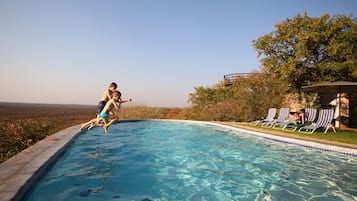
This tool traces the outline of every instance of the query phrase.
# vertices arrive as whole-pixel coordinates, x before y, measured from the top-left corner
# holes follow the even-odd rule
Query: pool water
[[[81,134],[52,168],[39,182],[26,200],[32,201],[67,200],[137,200],[141,201],[160,200],[268,200],[357,200],[357,158],[352,156],[312,149],[266,139],[216,126],[182,122],[162,121],[137,121],[135,122],[121,122],[110,127],[108,134],[104,133],[102,128],[96,128]]]

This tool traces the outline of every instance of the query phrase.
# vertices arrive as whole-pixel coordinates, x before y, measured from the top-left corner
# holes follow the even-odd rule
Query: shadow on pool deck
[[[51,135],[6,161],[0,164],[0,201],[5,201],[14,200],[16,201],[24,199],[26,195],[46,171],[64,152],[69,144],[82,132],[79,132],[80,125],[70,127]],[[248,129],[237,125],[230,125],[220,122],[207,122],[208,124],[212,124],[224,126],[225,125],[231,128]],[[265,136],[272,136],[271,139],[280,140],[280,138],[273,137],[272,133],[262,133]],[[357,153],[357,146],[347,148],[353,153]],[[284,142],[295,143],[288,140]],[[190,121],[194,123],[199,121]],[[321,146],[330,146],[325,144]],[[317,145],[311,145],[312,148]],[[317,148],[321,148],[319,144]],[[199,123],[205,123],[204,121]],[[257,131],[261,133],[262,131]]]

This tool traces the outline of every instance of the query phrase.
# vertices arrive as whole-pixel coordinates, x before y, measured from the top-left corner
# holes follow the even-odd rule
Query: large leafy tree
[[[315,82],[343,80],[352,81],[357,81],[357,21],[350,16],[335,15],[333,18],[326,14],[318,18],[308,17],[306,13],[302,16],[299,14],[292,19],[288,19],[280,23],[276,24],[276,30],[253,41],[253,45],[258,53],[258,57],[261,59],[263,71],[269,73],[276,74],[281,81],[287,83],[292,91],[298,91],[302,85],[310,84]]]

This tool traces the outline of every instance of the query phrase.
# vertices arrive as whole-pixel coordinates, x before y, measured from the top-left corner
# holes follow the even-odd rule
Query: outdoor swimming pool
[[[183,122],[163,121],[136,121],[134,122],[121,122],[110,127],[108,135],[104,133],[102,128],[96,128],[80,135],[47,174],[39,182],[27,199],[31,201],[51,200],[150,200],[280,200],[357,200],[357,157],[349,156],[337,153],[307,148],[291,144],[278,142],[217,126]]]

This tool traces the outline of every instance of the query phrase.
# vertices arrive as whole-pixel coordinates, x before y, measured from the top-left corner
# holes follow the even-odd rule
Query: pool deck
[[[75,138],[80,133],[79,131],[80,125],[67,128],[47,137],[34,145],[26,149],[15,156],[0,164],[0,201],[8,201],[13,200],[18,201],[23,200],[26,193],[37,182],[40,177],[58,158],[63,153],[66,148]]]
[[[70,144],[81,132],[79,132],[80,125],[70,127],[51,135],[6,161],[0,164],[0,201],[23,200],[26,194],[35,184],[43,174],[64,152]],[[341,152],[347,154],[357,156],[357,146],[348,144],[336,143],[328,141],[318,141],[309,139],[309,141],[305,138],[298,138],[278,133],[274,133],[257,130],[227,122],[207,122],[208,124],[222,126],[230,128],[249,130],[251,134],[276,140],[294,144],[299,144],[303,146],[317,148],[325,150]],[[193,122],[204,123],[206,122],[190,121],[183,121],[186,122]]]

